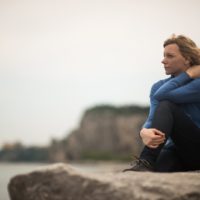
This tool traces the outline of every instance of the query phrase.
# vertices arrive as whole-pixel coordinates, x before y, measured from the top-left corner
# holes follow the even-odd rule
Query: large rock
[[[124,200],[122,199],[129,200],[177,200],[181,199],[186,200],[190,199],[195,200],[200,199],[200,173],[155,173],[145,172],[107,173],[97,174],[81,173],[75,170],[70,166],[62,164],[55,164],[53,165],[31,173],[17,176],[11,179],[8,187],[11,200]]]

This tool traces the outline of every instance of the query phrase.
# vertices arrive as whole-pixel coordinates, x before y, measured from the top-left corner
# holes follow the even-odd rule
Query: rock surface
[[[124,200],[180,200],[189,200],[187,199],[195,200],[200,199],[200,173],[161,173],[139,172],[132,172],[120,173],[122,172],[96,174],[88,173],[82,173],[77,171],[68,165],[62,164],[55,164],[48,167],[44,167],[31,173],[22,175],[18,175],[12,178],[9,183],[8,188],[11,200]]]

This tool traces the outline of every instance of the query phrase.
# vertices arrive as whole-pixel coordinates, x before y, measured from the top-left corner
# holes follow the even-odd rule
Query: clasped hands
[[[161,144],[165,142],[166,138],[164,133],[154,128],[144,128],[140,131],[140,135],[144,144],[150,148],[156,148]]]

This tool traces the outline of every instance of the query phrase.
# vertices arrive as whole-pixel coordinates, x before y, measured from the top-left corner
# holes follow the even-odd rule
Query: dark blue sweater
[[[171,77],[157,82],[152,86],[150,94],[150,109],[148,117],[146,121],[143,126],[145,128],[151,128],[152,119],[154,115],[155,110],[159,102],[160,101],[164,100],[168,100],[175,103],[180,104],[184,111],[199,128],[200,128],[200,78],[193,79],[189,77],[189,76],[186,72],[182,72],[178,76],[174,77],[172,75]]]

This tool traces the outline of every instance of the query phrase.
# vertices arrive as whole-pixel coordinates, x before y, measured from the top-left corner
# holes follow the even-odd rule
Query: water
[[[0,200],[9,200],[9,194],[8,196],[7,186],[11,177],[15,176],[15,175],[27,173],[49,164],[39,163],[0,163]],[[97,173],[116,171],[120,171],[126,167],[128,166],[124,163],[104,162],[96,162],[90,163],[92,162],[88,163],[70,163],[74,168],[78,170],[86,173],[90,173],[94,172]]]
[[[30,172],[35,169],[36,169],[40,166],[42,166],[45,164],[37,163],[32,164],[22,163],[0,163],[0,200],[9,200],[9,196],[7,190],[7,186],[9,182],[10,178],[18,174],[21,174],[25,173]]]

